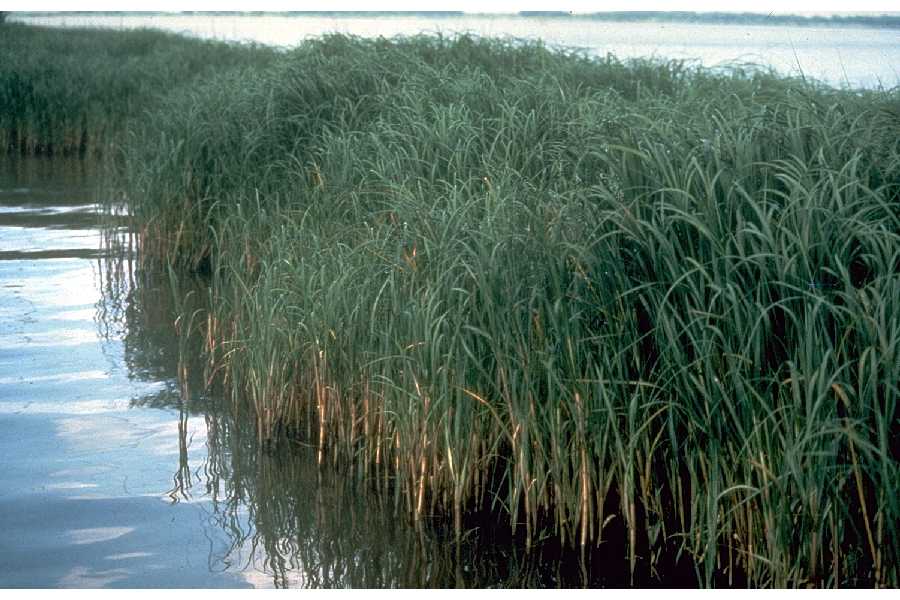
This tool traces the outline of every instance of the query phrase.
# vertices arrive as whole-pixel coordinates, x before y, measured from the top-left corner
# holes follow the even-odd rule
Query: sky
[[[628,0],[565,0],[554,2],[540,1],[480,0],[458,0],[427,5],[428,10],[461,10],[467,12],[514,12],[522,10],[568,10],[576,13],[627,10],[722,12],[747,12],[785,14],[809,13],[818,14],[844,13],[854,14],[874,12],[878,13],[895,11],[899,8],[896,0],[815,0]],[[155,10],[170,11],[193,10],[236,10],[427,10],[422,0],[361,1],[339,0],[301,3],[282,0],[259,0],[254,2],[231,0],[214,1],[210,0],[157,0],[153,1],[139,1],[129,5],[131,10]],[[51,11],[64,10],[121,10],[124,6],[119,2],[88,0],[75,3],[56,0],[0,0],[0,9],[7,10]]]

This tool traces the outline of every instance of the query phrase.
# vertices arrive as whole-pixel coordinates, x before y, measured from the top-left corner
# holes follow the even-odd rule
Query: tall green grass
[[[208,309],[203,278],[179,277],[173,280],[165,270],[134,270],[134,256],[121,247],[130,243],[124,232],[106,241],[109,256],[97,262],[102,295],[96,319],[100,336],[121,338],[129,378],[171,382],[154,393],[132,400],[135,407],[177,410],[180,417],[178,432],[179,460],[173,464],[173,488],[167,492],[174,503],[202,497],[209,501],[208,519],[224,537],[210,552],[209,563],[216,570],[230,565],[251,563],[277,587],[349,588],[470,587],[515,588],[614,586],[622,574],[587,568],[592,563],[574,549],[561,556],[561,549],[551,541],[527,552],[511,543],[504,527],[471,531],[458,546],[449,528],[439,526],[420,531],[397,519],[389,487],[360,480],[339,469],[317,468],[316,455],[292,439],[260,440],[252,419],[233,418],[228,404],[218,401],[222,390],[206,381],[216,366],[207,364],[202,328],[190,328],[191,315],[203,315]],[[194,432],[188,421],[204,420],[205,454],[188,453]],[[172,322],[186,335],[172,336]]]
[[[390,488],[395,505],[417,523],[444,514],[461,538],[473,511],[489,508],[529,547],[550,535],[575,548],[622,547],[619,567],[639,584],[688,565],[699,585],[800,586],[898,586],[898,382],[900,378],[900,98],[897,91],[838,91],[810,82],[739,68],[721,74],[677,63],[591,58],[530,43],[443,36],[371,40],[332,35],[303,44],[257,68],[215,70],[174,89],[127,127],[114,160],[139,230],[141,260],[209,273],[211,308],[202,323],[208,362],[238,413],[254,422],[261,439],[300,435],[315,447],[319,464],[339,464]]]
[[[897,92],[838,91],[804,81],[737,69],[724,75],[671,63],[593,59],[532,44],[460,37],[369,40],[332,36],[303,44],[267,70],[215,77],[174,94],[134,132],[123,161],[124,181],[143,232],[143,257],[211,272],[213,305],[206,327],[209,351],[237,407],[250,410],[263,437],[299,431],[317,447],[320,463],[351,464],[361,475],[391,481],[396,503],[417,522],[432,514],[448,514],[461,536],[468,511],[489,506],[530,544],[548,535],[585,548],[613,541],[625,548],[621,565],[640,583],[687,559],[700,585],[799,586],[898,585],[898,385],[900,378],[900,104]]]
[[[157,97],[210,72],[235,68],[260,68],[271,62],[278,53],[272,48],[207,41],[151,30],[125,32],[97,29],[71,29],[38,27],[0,21],[0,151],[26,154],[98,154],[123,131],[125,119],[141,114]]]

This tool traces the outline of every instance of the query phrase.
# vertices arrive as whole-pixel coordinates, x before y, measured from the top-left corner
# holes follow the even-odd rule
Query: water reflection
[[[112,586],[127,587],[247,587],[239,573],[211,573],[207,566],[209,547],[196,541],[224,537],[202,520],[206,513],[194,502],[171,503],[165,493],[171,486],[172,465],[178,463],[180,434],[186,434],[192,462],[199,464],[205,451],[205,430],[202,419],[188,418],[188,427],[180,432],[175,409],[142,409],[136,399],[163,394],[170,388],[173,374],[135,378],[124,362],[124,340],[129,326],[124,316],[134,284],[134,269],[129,277],[127,221],[121,214],[108,219],[108,229],[101,228],[94,178],[97,168],[90,161],[0,158],[0,454],[5,458],[0,473],[0,587]]]

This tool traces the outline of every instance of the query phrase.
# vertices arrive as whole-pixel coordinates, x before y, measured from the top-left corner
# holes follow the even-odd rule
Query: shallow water
[[[169,496],[180,453],[178,431],[181,423],[192,435],[186,457],[199,465],[206,459],[204,418],[192,416],[183,423],[176,408],[140,409],[140,405],[174,395],[173,369],[143,369],[129,360],[128,336],[134,336],[124,319],[128,283],[116,269],[129,266],[128,256],[111,261],[103,247],[89,165],[75,161],[20,160],[3,162],[0,172],[0,452],[4,466],[0,475],[0,587],[58,587],[141,586],[165,583],[178,586],[247,586],[245,574],[237,570],[214,572],[207,568],[211,545],[222,544],[222,534],[209,525],[209,503],[175,501]]]
[[[461,548],[440,538],[440,526],[418,534],[395,507],[393,495],[358,483],[356,477],[329,466],[318,467],[313,450],[289,441],[265,450],[256,442],[254,430],[231,418],[226,402],[204,388],[199,354],[187,351],[188,382],[178,382],[179,342],[175,334],[173,296],[165,276],[137,271],[122,218],[101,229],[91,163],[64,159],[0,160],[0,457],[0,588],[35,587],[525,587],[599,585],[610,580],[584,562],[561,560],[551,547],[526,556],[507,540],[497,541],[479,529]],[[203,298],[202,283],[180,282],[190,299]]]
[[[43,25],[75,27],[94,26],[120,28],[151,27],[203,37],[239,41],[252,41],[281,46],[293,46],[305,39],[331,32],[339,32],[367,37],[441,33],[469,32],[482,35],[544,40],[546,44],[580,48],[602,57],[611,52],[619,58],[652,57],[685,60],[711,67],[738,62],[770,66],[783,74],[808,77],[836,86],[889,88],[900,85],[900,47],[897,30],[848,26],[803,26],[724,25],[665,22],[621,23],[573,19],[521,18],[509,15],[469,15],[438,18],[418,16],[362,17],[311,17],[199,15],[159,15],[155,16],[72,16],[16,17],[12,19]]]

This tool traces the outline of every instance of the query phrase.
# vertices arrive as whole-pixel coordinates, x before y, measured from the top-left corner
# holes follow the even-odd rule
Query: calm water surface
[[[900,32],[895,29],[819,26],[808,27],[671,23],[619,23],[573,19],[523,18],[512,16],[466,16],[434,18],[416,16],[372,17],[339,17],[220,16],[198,15],[194,16],[82,16],[17,18],[30,23],[57,26],[97,26],[119,28],[152,27],[210,38],[244,41],[249,40],[281,46],[292,46],[307,38],[330,32],[340,32],[364,36],[410,35],[425,32],[470,32],[478,34],[544,40],[547,44],[581,48],[598,55],[612,53],[620,58],[651,57],[688,60],[710,67],[736,62],[753,63],[770,66],[784,74],[803,75],[838,86],[891,88],[900,84]]]
[[[189,465],[202,466],[207,459],[207,424],[202,416],[180,414],[168,346],[153,347],[152,337],[162,338],[166,322],[145,322],[147,331],[132,329],[127,255],[123,260],[110,260],[99,227],[89,165],[75,161],[19,160],[0,163],[0,445],[0,587],[59,587],[144,586],[166,582],[178,586],[245,586],[257,581],[255,573],[223,565],[228,538],[210,524],[214,511],[206,494],[178,495],[173,477],[182,456]],[[187,446],[179,445],[179,427],[187,433]]]
[[[175,334],[173,296],[164,276],[136,271],[126,229],[119,222],[101,230],[92,165],[75,159],[0,160],[0,557],[0,587],[395,587],[599,585],[600,571],[558,559],[543,549],[527,559],[507,542],[495,543],[481,535],[460,549],[439,539],[439,528],[418,535],[394,509],[393,496],[355,484],[354,476],[316,465],[314,452],[299,445],[261,449],[252,431],[229,417],[226,404],[201,384],[202,364],[187,364],[197,380],[178,382],[179,343]],[[195,298],[202,297],[202,284],[180,283]]]

